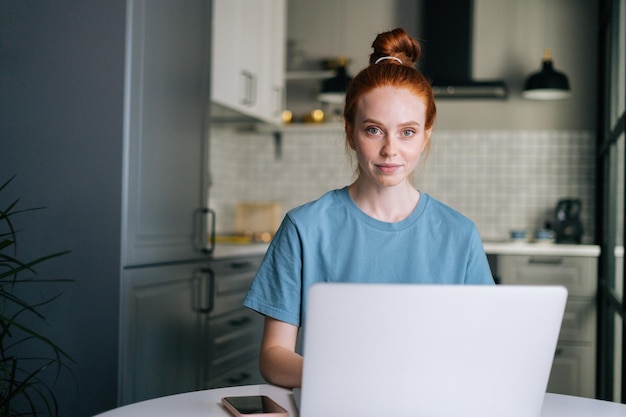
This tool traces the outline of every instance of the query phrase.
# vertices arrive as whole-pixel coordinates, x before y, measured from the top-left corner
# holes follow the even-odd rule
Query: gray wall
[[[37,267],[40,277],[70,278],[74,282],[48,286],[41,289],[29,288],[33,300],[62,291],[62,297],[44,309],[49,323],[39,328],[74,358],[77,364],[71,365],[75,378],[75,382],[65,374],[55,387],[63,416],[87,416],[116,406],[117,391],[118,313],[119,304],[120,246],[122,150],[125,26],[125,2],[121,0],[66,1],[0,0],[0,182],[17,175],[7,192],[2,191],[0,204],[5,206],[10,199],[19,197],[21,208],[45,206],[45,210],[19,216],[19,256],[26,260],[65,249],[72,253]]]
[[[595,160],[594,133],[589,131],[549,130],[509,131],[487,130],[437,131],[432,134],[432,149],[427,161],[415,179],[415,186],[460,211],[474,220],[484,240],[507,240],[512,229],[526,229],[530,232],[543,227],[545,222],[553,220],[557,199],[569,197],[582,199],[585,243],[594,241],[595,195]],[[273,136],[266,134],[217,130],[213,133],[211,168],[214,185],[211,192],[211,205],[217,212],[218,232],[233,231],[235,206],[238,201],[278,201],[285,210],[316,198],[328,190],[349,184],[352,180],[352,169],[345,155],[343,134],[340,130],[319,132],[313,130],[285,133],[282,139],[281,158],[276,159]]]
[[[439,101],[437,129],[505,129],[509,130],[556,129],[582,129],[594,131],[596,127],[597,81],[597,24],[598,6],[596,0],[475,0],[474,54],[473,71],[475,79],[505,79],[510,91],[510,98],[504,103],[493,101],[478,101],[467,103],[456,101]],[[539,102],[521,98],[521,91],[528,75],[540,70],[544,48],[550,48],[553,56],[554,67],[568,76],[573,97],[565,100]]]
[[[509,87],[510,97],[507,101],[489,100],[438,100],[438,119],[434,129],[450,130],[477,129],[577,129],[595,130],[597,46],[597,2],[593,0],[474,0],[473,79],[478,80],[504,80]],[[420,0],[316,0],[288,0],[288,36],[314,68],[320,59],[344,54],[352,60],[348,71],[354,74],[366,65],[372,42],[377,33],[402,25],[410,33],[419,38]],[[567,73],[574,96],[568,100],[545,102],[530,101],[521,98],[521,91],[527,76],[540,69],[544,48],[551,48],[556,69]]]

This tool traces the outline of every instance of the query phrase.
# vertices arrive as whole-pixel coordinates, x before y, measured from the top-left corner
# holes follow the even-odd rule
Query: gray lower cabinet
[[[123,274],[123,293],[128,294],[123,300],[122,307],[126,320],[123,324],[122,367],[123,389],[121,402],[126,403],[198,389],[263,383],[258,368],[258,357],[263,328],[263,316],[242,306],[242,301],[262,260],[261,255],[212,261],[126,269]]]
[[[208,359],[205,374],[205,388],[211,388],[262,383],[263,381],[258,369],[258,357],[263,330],[263,317],[259,314],[244,307],[242,303],[246,293],[262,260],[261,256],[253,256],[212,261],[211,268],[213,275],[214,287],[212,309],[206,320],[209,337]]]
[[[202,367],[206,360],[206,351],[208,347],[208,335],[203,325],[209,307],[207,291],[211,278],[208,262],[128,269],[124,271],[122,281],[124,297],[122,304],[125,321],[122,325],[122,350],[121,375],[123,382],[122,403],[129,403],[162,396],[199,389],[203,378]]]
[[[526,285],[564,285],[568,290],[568,298],[547,392],[595,398],[596,315],[597,267],[597,257],[561,256],[498,255],[497,271],[501,284]]]

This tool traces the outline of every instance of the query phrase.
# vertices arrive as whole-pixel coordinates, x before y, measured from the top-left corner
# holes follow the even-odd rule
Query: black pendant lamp
[[[568,98],[571,94],[567,77],[564,73],[554,70],[550,49],[544,49],[543,65],[541,71],[533,74],[528,77],[522,95],[525,99],[544,100],[554,100]]]

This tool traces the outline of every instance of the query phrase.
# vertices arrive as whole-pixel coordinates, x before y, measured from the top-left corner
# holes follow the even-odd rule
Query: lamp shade
[[[569,97],[571,93],[567,77],[564,73],[557,71],[553,68],[552,60],[550,50],[546,49],[544,53],[543,64],[541,71],[530,75],[526,81],[522,96],[527,99],[544,100],[550,100],[563,99]]]

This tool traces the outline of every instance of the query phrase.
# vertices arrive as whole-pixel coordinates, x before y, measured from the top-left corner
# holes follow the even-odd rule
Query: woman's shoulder
[[[424,205],[424,214],[432,219],[439,219],[446,222],[459,225],[466,225],[470,227],[474,227],[474,222],[466,216],[457,210],[426,193],[422,192],[422,197]]]
[[[318,198],[314,200],[294,208],[288,211],[287,216],[294,218],[306,218],[322,214],[326,215],[329,213],[325,210],[330,210],[335,208],[339,205],[344,205],[346,197],[348,196],[347,187],[339,189],[335,189],[327,192]]]

